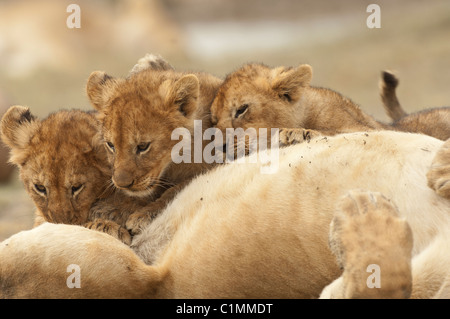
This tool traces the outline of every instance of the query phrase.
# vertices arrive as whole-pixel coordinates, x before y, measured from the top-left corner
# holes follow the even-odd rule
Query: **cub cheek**
[[[220,122],[222,123],[218,123],[215,127],[217,129],[221,132],[224,137],[226,133],[226,128],[228,127],[232,127],[231,124],[231,123],[228,125],[224,124],[226,123]]]
[[[36,207],[37,207],[42,211],[47,210],[47,198],[43,196],[36,194],[37,193],[33,190],[28,190],[28,193],[33,201]]]
[[[115,161],[115,155],[110,152],[108,152],[107,157],[108,164],[111,166],[113,166]]]

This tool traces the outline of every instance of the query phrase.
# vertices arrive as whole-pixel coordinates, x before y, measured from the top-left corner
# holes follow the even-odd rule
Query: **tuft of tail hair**
[[[398,78],[391,72],[386,70],[381,72],[380,89],[380,94],[386,114],[391,118],[394,122],[399,120],[408,114],[404,111],[400,104],[396,95],[396,89],[399,82]]]

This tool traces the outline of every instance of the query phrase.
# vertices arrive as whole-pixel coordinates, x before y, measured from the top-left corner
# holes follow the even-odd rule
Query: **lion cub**
[[[301,127],[320,131],[328,135],[346,132],[384,129],[388,127],[366,114],[352,101],[336,92],[329,89],[313,87],[309,86],[312,76],[312,68],[308,65],[301,65],[295,68],[287,68],[283,67],[271,68],[262,64],[248,64],[227,76],[217,94],[211,108],[212,122],[220,129],[240,127],[244,129],[251,128],[288,128]]]
[[[172,149],[179,142],[179,138],[173,136],[174,130],[184,128],[194,135],[194,120],[202,120],[202,130],[211,127],[210,114],[210,106],[222,81],[214,76],[203,73],[192,74],[179,72],[169,69],[149,69],[145,67],[125,78],[115,78],[99,71],[93,72],[87,81],[87,94],[91,103],[98,112],[104,141],[112,168],[112,180],[115,186],[130,196],[138,198],[147,198],[149,205],[133,214],[127,222],[127,228],[139,233],[140,228],[171,200],[178,190],[194,177],[215,165],[203,162],[194,163],[194,138],[191,145],[191,163],[182,162],[178,164],[172,160]]]
[[[107,152],[99,129],[100,125],[95,112],[84,112],[77,110],[55,112],[42,121],[32,115],[27,107],[13,105],[2,118],[1,133],[2,140],[11,148],[10,162],[18,166],[20,170],[20,176],[27,191],[37,207],[35,226],[45,222],[83,225],[88,228],[108,233],[127,244],[131,243],[131,236],[124,227],[129,215],[139,208],[147,205],[147,199],[131,198],[116,188],[111,181],[112,168],[107,159]],[[174,69],[171,65],[160,56],[147,54],[130,70],[129,77],[144,69],[161,70]]]
[[[398,78],[392,73],[388,71],[383,71],[380,83],[380,93],[386,113],[393,121],[392,126],[399,130],[411,132],[421,133],[435,137],[442,140],[447,140],[450,136],[450,107],[444,107],[432,108],[409,114],[406,113],[401,106],[396,95],[396,89],[398,85]]]
[[[283,67],[271,68],[262,64],[248,64],[227,76],[216,97],[211,108],[211,113],[213,124],[223,131],[227,128],[289,128],[300,127],[319,131],[326,135],[333,135],[339,133],[385,129],[412,132],[421,132],[444,140],[450,133],[450,125],[444,124],[449,122],[447,109],[436,110],[434,115],[428,117],[429,114],[420,114],[421,127],[417,127],[416,115],[410,115],[390,125],[378,121],[363,112],[360,107],[347,98],[336,92],[329,89],[309,86],[312,76],[312,68],[308,65],[301,65],[295,68],[289,68]],[[440,129],[434,128],[427,128],[428,124],[433,123],[433,118],[442,112],[445,113],[445,119],[441,119]]]
[[[110,182],[111,176],[111,168],[108,164],[106,152],[99,131],[99,124],[94,114],[76,110],[55,112],[42,121],[32,115],[29,108],[21,106],[12,106],[4,115],[1,122],[1,135],[3,142],[11,148],[10,162],[19,167],[20,177],[28,193],[37,207],[35,226],[44,222],[72,224],[79,225],[105,232],[129,244],[131,240],[130,235],[126,229],[118,224],[124,225],[126,216],[112,212],[106,216],[90,212],[94,203],[108,202],[112,205],[119,207],[125,205],[132,211],[134,204],[123,196],[114,190]]]

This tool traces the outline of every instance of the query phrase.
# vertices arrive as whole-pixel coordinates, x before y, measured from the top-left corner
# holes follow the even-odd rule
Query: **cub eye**
[[[109,142],[106,142],[107,147],[112,151],[110,152],[115,152],[115,148],[113,143]]]
[[[141,143],[137,145],[137,154],[140,154],[148,150],[150,146],[150,142],[146,142],[148,143]]]
[[[292,98],[291,97],[288,93],[285,93],[281,96],[279,96],[289,102],[292,102]]]
[[[237,110],[235,114],[235,118],[237,118],[246,112],[249,106],[248,104],[244,104],[240,106]]]
[[[46,187],[42,185],[38,184],[34,184],[35,190],[39,193],[44,194],[42,195],[46,195],[47,191],[46,192]]]
[[[81,190],[82,189],[83,185],[79,184],[81,185],[72,186],[71,191],[72,191],[72,195],[74,195],[78,194]]]

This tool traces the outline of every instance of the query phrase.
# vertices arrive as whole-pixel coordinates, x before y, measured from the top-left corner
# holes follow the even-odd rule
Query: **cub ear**
[[[280,97],[290,102],[296,102],[300,97],[301,88],[309,86],[312,76],[312,66],[304,64],[295,68],[285,69],[275,75],[272,84],[272,89],[277,92]],[[273,70],[277,72],[277,69]]]
[[[11,106],[3,116],[1,122],[1,137],[4,143],[10,147],[13,152],[10,161],[16,164],[20,164],[19,156],[14,154],[21,150],[25,150],[28,146],[31,139],[39,128],[41,123],[36,117],[31,114],[28,107],[20,106]]]
[[[109,76],[109,75],[102,71],[93,71],[90,75],[87,81],[86,91],[89,99],[91,103],[96,110],[101,111],[103,108],[107,99],[109,90],[115,82],[113,77]]]
[[[148,69],[153,70],[163,71],[170,70],[174,70],[173,66],[168,63],[162,56],[153,54],[146,54],[143,58],[139,59],[136,65],[134,65],[132,69],[130,71],[128,76],[132,76],[132,75]]]
[[[197,77],[193,74],[189,74],[184,76],[175,82],[170,91],[167,97],[167,102],[178,106],[178,110],[185,116],[188,117],[192,115],[195,111],[197,107],[197,102],[199,95],[199,81]]]

